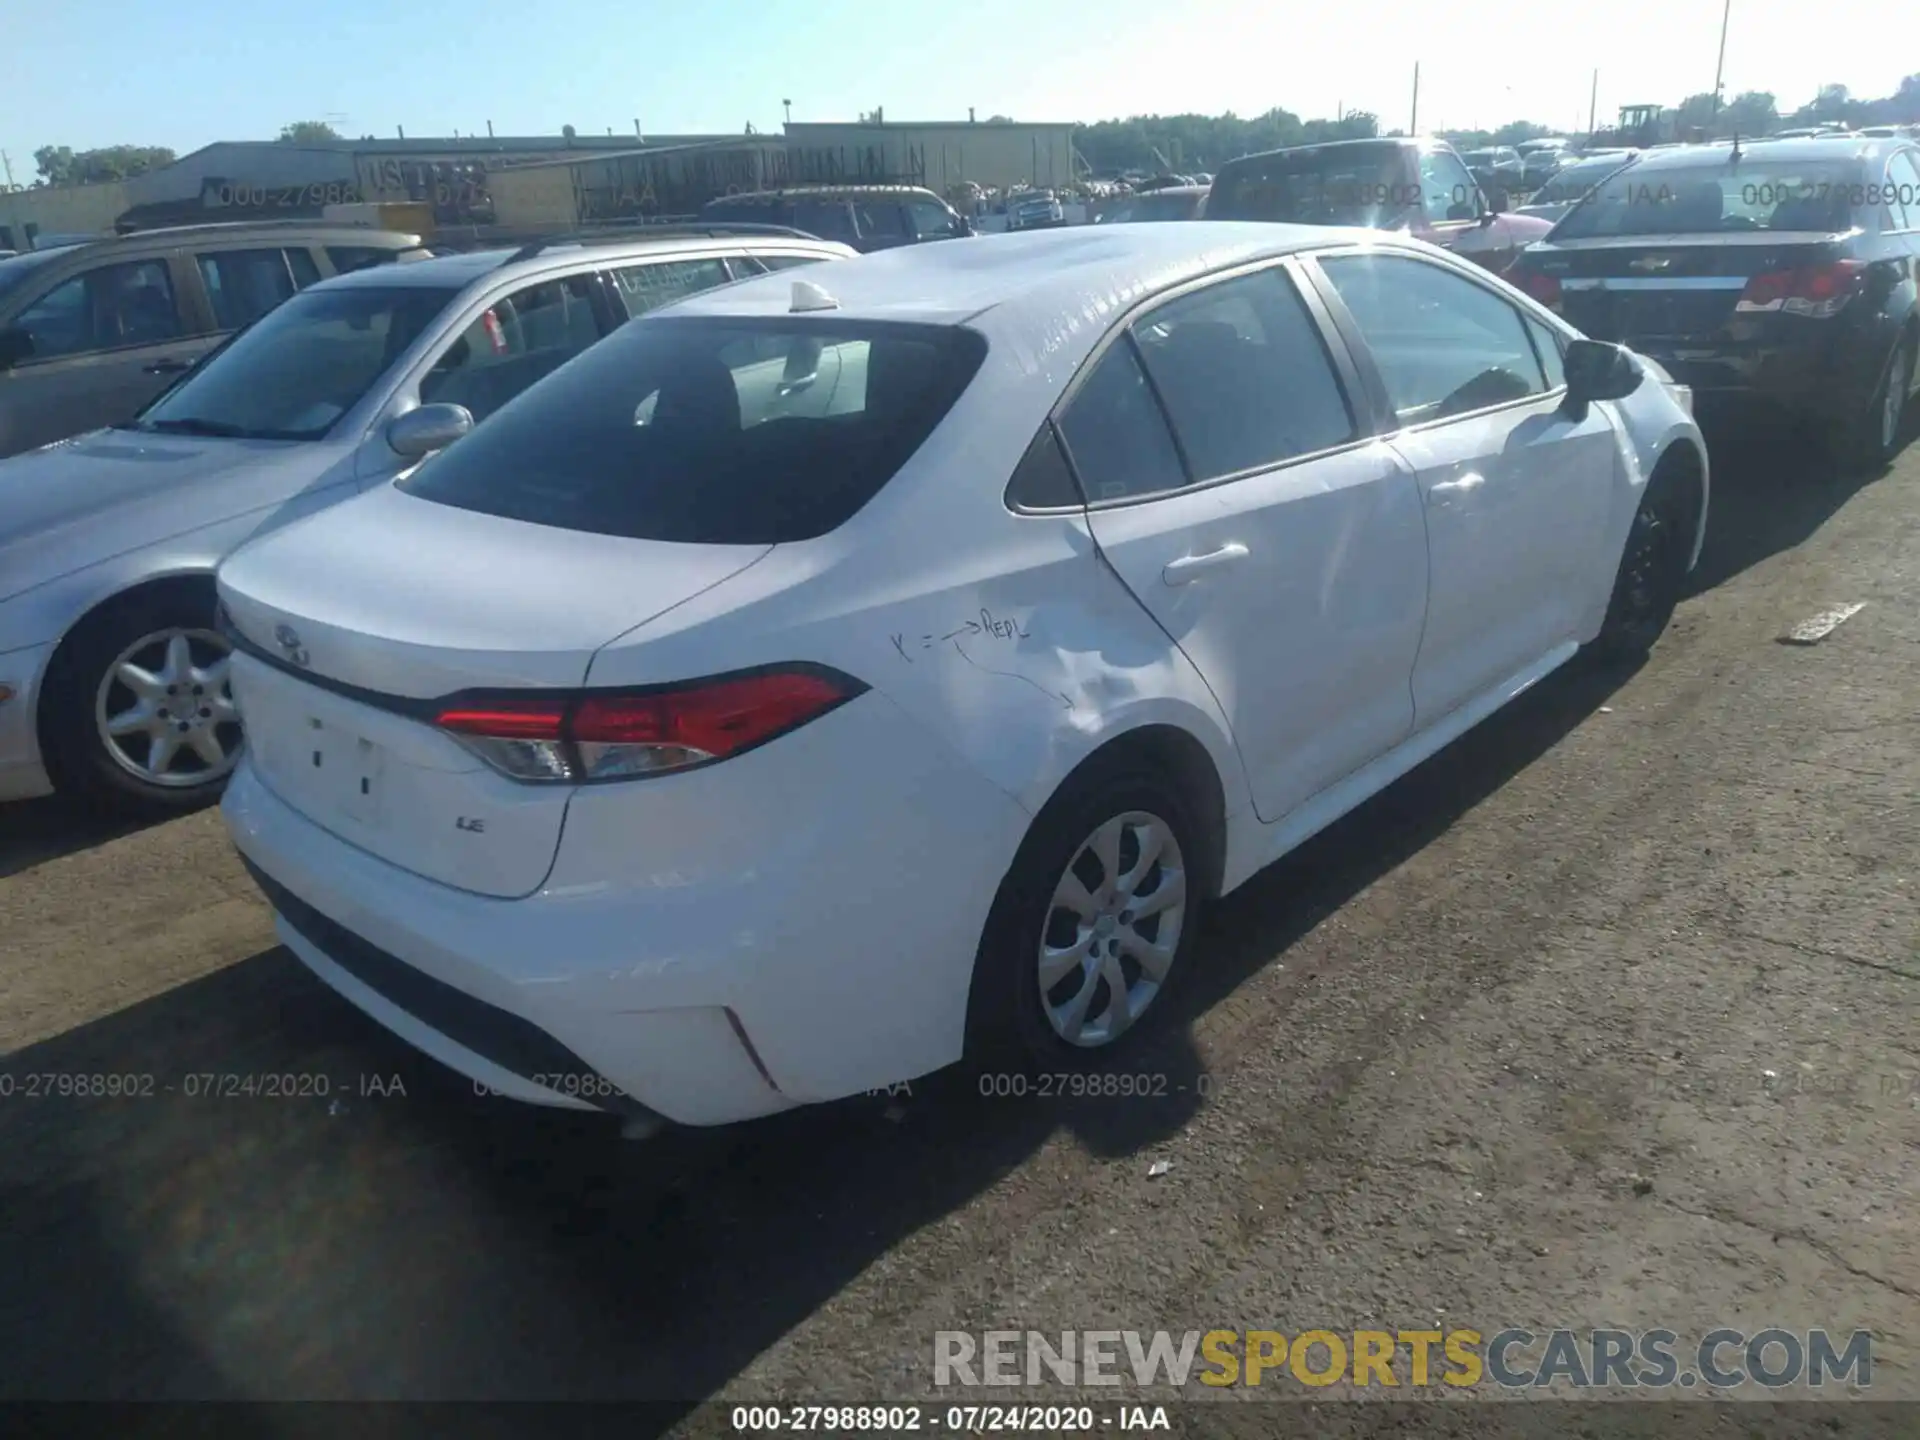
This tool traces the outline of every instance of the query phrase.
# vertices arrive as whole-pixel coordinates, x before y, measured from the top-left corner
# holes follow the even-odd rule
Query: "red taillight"
[[[444,729],[470,735],[507,739],[560,741],[567,712],[565,701],[515,702],[505,698],[478,705],[464,705],[442,709],[434,722]]]
[[[791,667],[713,679],[675,688],[634,692],[583,692],[574,696],[523,698],[510,694],[464,696],[440,710],[435,722],[504,774],[523,781],[568,782],[657,774],[710,763],[745,751],[816,718],[861,693],[867,687],[836,672],[814,667]]]
[[[1858,289],[1866,267],[1859,261],[1842,260],[1757,274],[1748,279],[1736,309],[1745,313],[1782,312],[1814,317],[1830,316],[1844,306]]]
[[[1519,287],[1532,298],[1544,305],[1557,309],[1562,301],[1562,285],[1557,277],[1534,271],[1525,271],[1518,278]]]

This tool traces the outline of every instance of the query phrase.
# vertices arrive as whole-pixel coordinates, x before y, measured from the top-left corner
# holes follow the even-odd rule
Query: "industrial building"
[[[346,139],[314,143],[222,142],[203,147],[170,165],[125,181],[73,187],[43,187],[0,193],[0,248],[27,248],[40,236],[98,233],[220,220],[333,217],[400,223],[454,240],[618,221],[688,216],[717,195],[787,185],[860,182],[920,184],[946,195],[965,183],[1000,189],[1023,183],[1062,185],[1074,178],[1073,125],[1010,121],[788,123],[783,134]]]

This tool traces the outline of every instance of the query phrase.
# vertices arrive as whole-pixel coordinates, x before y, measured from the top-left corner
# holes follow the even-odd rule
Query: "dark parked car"
[[[1194,220],[1203,217],[1208,186],[1195,185],[1165,188],[1121,198],[1100,215],[1097,223],[1108,224]]]
[[[1642,152],[1621,150],[1600,152],[1589,156],[1565,158],[1561,167],[1528,196],[1527,203],[1516,208],[1515,215],[1536,217],[1551,222],[1557,222],[1591,189],[1632,162]]]
[[[972,226],[935,193],[915,186],[869,186],[807,187],[726,196],[711,201],[701,210],[699,219],[719,223],[750,223],[790,227],[864,252],[973,234]]]
[[[1491,147],[1465,152],[1462,158],[1482,187],[1490,192],[1496,189],[1510,191],[1523,189],[1525,184],[1525,169],[1523,161],[1517,150],[1510,147]]]
[[[1521,188],[1530,193],[1536,190],[1561,170],[1569,166],[1575,158],[1565,148],[1547,147],[1525,152],[1522,157],[1523,170]]]
[[[1279,150],[1233,160],[1219,170],[1206,201],[1208,220],[1250,220],[1399,229],[1452,250],[1502,274],[1522,248],[1547,234],[1551,226],[1543,220],[1505,213],[1506,195],[1485,193],[1451,146],[1435,139],[1390,138],[1333,142]]]
[[[193,225],[42,248],[0,261],[0,458],[129,419],[229,334],[253,321],[299,290],[329,276],[408,256],[425,258],[418,235],[307,221]]]
[[[1525,252],[1509,278],[1597,339],[1622,342],[1660,362],[1706,405],[1718,398],[1757,402],[1820,426],[1842,458],[1877,465],[1894,454],[1920,348],[1920,148],[1913,141],[1838,137],[1650,151],[1575,203],[1546,240]]]

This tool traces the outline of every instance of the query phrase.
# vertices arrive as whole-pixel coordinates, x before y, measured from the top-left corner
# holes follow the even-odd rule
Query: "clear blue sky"
[[[217,139],[271,138],[287,120],[324,117],[348,135],[483,133],[489,119],[500,134],[630,131],[635,117],[651,132],[776,130],[787,97],[795,119],[844,119],[880,104],[892,119],[964,118],[968,106],[1021,119],[1091,120],[1135,113],[1262,111],[1278,104],[1307,117],[1363,107],[1404,126],[1414,60],[1422,61],[1421,128],[1488,125],[1523,116],[1561,127],[1584,122],[1593,68],[1599,67],[1602,115],[1627,102],[1671,102],[1712,85],[1721,0],[1479,0],[1467,9],[1431,0],[1305,5],[1269,0],[576,0],[318,0],[14,0],[0,9],[0,141],[21,184],[33,178],[32,150],[43,144],[162,143],[182,153]],[[1920,54],[1893,42],[1887,0],[1821,0],[1815,25],[1803,0],[1735,0],[1727,58],[1728,90],[1771,89],[1789,109],[1832,80],[1866,96],[1889,93]]]

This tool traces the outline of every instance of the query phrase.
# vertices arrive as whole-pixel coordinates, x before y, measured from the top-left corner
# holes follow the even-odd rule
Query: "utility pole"
[[[488,137],[493,138],[495,133],[493,123],[490,119],[486,121]]]
[[[15,188],[15,184],[11,167],[10,158],[5,151],[0,151],[0,166],[4,167],[7,189],[11,191]]]
[[[792,103],[791,99],[783,99],[781,103],[783,107],[785,124],[791,125],[791,107]]]
[[[1590,136],[1595,133],[1597,122],[1597,89],[1599,72],[1596,67],[1593,76],[1590,98],[1589,120],[1588,131]]]
[[[1417,137],[1419,132],[1417,123],[1420,65],[1416,60],[1413,75],[1412,105],[1409,129],[1409,135]]]
[[[1717,120],[1717,116],[1720,109],[1724,66],[1724,58],[1731,4],[1731,0],[1726,0],[1723,9],[1723,20],[1716,71],[1715,85],[1713,89],[1712,108],[1709,130],[1711,132],[1713,120]]]

